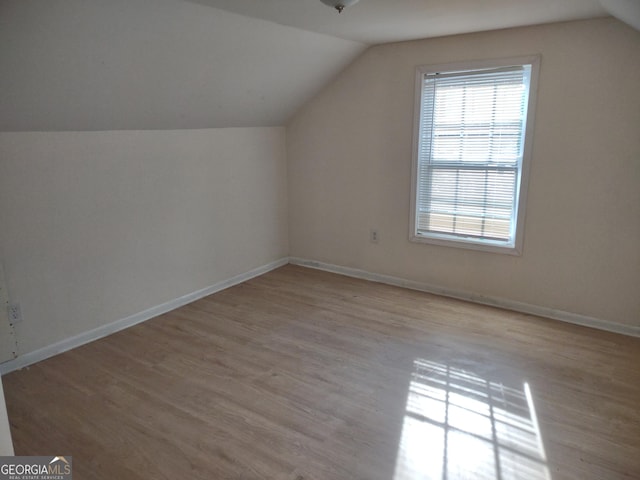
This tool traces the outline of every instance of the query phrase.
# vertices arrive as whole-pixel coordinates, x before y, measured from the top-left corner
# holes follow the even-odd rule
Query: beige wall
[[[15,327],[20,355],[158,305],[284,257],[288,254],[287,231],[287,196],[284,128],[248,128],[169,131],[128,131],[44,133],[0,133],[0,251],[11,301],[21,303],[24,321]]]
[[[640,326],[640,33],[610,18],[383,45],[370,49],[299,112],[289,124],[287,133],[290,228],[290,255],[385,274],[465,292],[522,302],[632,326]],[[524,55],[542,54],[523,256],[513,256],[410,243],[408,239],[410,174],[415,66],[421,65]],[[379,229],[379,244],[368,242],[371,227]]]

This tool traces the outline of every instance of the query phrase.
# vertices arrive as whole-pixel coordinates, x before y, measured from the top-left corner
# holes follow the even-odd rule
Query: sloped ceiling
[[[254,17],[265,19],[278,23],[369,44],[375,44],[528,25],[605,16],[607,12],[596,0],[362,0],[340,14],[316,0],[191,0],[196,2]],[[639,0],[604,0],[634,2]]]
[[[0,131],[65,130],[174,129],[284,125],[293,114],[326,83],[371,44],[565,20],[596,17],[610,13],[639,28],[640,0],[362,0],[340,14],[317,0],[0,0]]]
[[[640,31],[640,0],[600,0],[600,2],[605,9],[613,16]]]
[[[175,129],[282,125],[313,94],[365,49],[360,43],[280,25],[181,0],[0,0],[0,131],[30,131],[144,129]]]

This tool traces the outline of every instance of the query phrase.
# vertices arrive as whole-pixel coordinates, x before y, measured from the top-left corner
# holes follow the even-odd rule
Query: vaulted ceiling
[[[363,44],[277,24],[181,0],[0,0],[0,131],[51,130],[176,129],[283,125],[301,105],[366,48]]]
[[[609,12],[632,24],[640,18],[640,0],[415,0],[362,0],[340,14],[317,0],[0,0],[0,131],[59,130],[170,129],[284,125],[293,114],[326,83],[371,44],[549,22],[604,16]]]
[[[204,4],[249,16],[268,20],[278,23],[369,44],[375,44],[528,25],[605,16],[607,13],[597,0],[378,0],[362,0],[339,14],[317,0],[191,0]]]

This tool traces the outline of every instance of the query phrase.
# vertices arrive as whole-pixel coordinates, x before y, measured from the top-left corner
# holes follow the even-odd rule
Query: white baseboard
[[[104,325],[26,354],[20,355],[14,359],[0,364],[0,376],[12,371],[20,369],[74,348],[104,337],[116,332],[148,320],[202,298],[225,289],[244,282],[287,264],[289,259],[286,257],[222,281],[200,290],[182,296],[130,316]]]
[[[407,280],[397,277],[374,273],[358,269],[336,265],[300,258],[290,257],[289,263],[296,265],[317,269],[347,276],[376,282],[440,295],[472,302],[487,305],[575,324],[630,336],[640,337],[640,327],[629,326],[579,314],[554,309],[497,297],[491,297],[429,284],[425,283]]]
[[[222,281],[200,290],[185,295],[122,319],[107,324],[34,351],[21,355],[14,359],[0,364],[0,375],[20,369],[61,353],[140,323],[227,288],[239,284],[290,263],[296,265],[322,270],[347,276],[440,295],[548,318],[579,325],[640,338],[640,327],[628,326],[583,315],[496,297],[490,297],[387,275],[374,273],[363,270],[294,257],[286,257]]]

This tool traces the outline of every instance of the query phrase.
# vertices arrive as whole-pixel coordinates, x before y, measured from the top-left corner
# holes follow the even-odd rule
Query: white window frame
[[[414,128],[410,212],[410,241],[452,247],[515,255],[521,255],[524,241],[524,223],[533,138],[536,98],[540,60],[539,54],[525,56],[444,64],[419,66],[416,70]],[[514,235],[511,242],[505,242],[457,236],[432,232],[417,234],[417,225],[418,168],[420,145],[421,112],[424,78],[426,74],[459,72],[491,69],[525,65],[531,65],[525,132],[522,161],[516,182],[515,216],[516,222]]]

